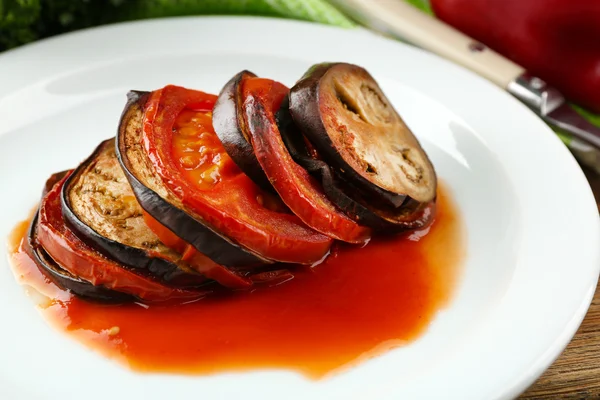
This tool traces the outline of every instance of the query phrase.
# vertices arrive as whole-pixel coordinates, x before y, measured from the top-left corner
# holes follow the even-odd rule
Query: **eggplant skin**
[[[185,271],[173,262],[167,260],[170,254],[164,254],[165,257],[158,257],[152,253],[105,237],[83,221],[77,213],[71,201],[71,193],[78,182],[99,157],[105,156],[105,152],[114,151],[115,138],[103,141],[85,161],[81,163],[65,182],[61,194],[61,208],[66,225],[74,231],[79,238],[87,244],[107,257],[119,263],[134,269],[138,269],[152,277],[164,282],[174,287],[196,287],[205,283],[207,279],[201,275],[196,273]],[[138,226],[130,233],[127,228],[132,228],[124,226],[121,230],[130,234],[144,234],[140,229],[147,228],[144,223],[143,227]],[[113,186],[118,183],[121,171],[119,166],[117,173],[113,176],[102,177],[104,180],[116,178],[117,182],[110,182]],[[161,249],[157,249],[154,253],[165,252],[161,245]],[[105,174],[110,171],[94,171],[100,174]],[[106,189],[106,185],[97,189]],[[116,197],[116,192],[111,194]]]
[[[325,195],[348,216],[360,224],[371,228],[380,233],[397,233],[424,228],[432,222],[435,214],[432,209],[435,205],[435,200],[425,204],[412,204],[413,207],[404,207],[396,209],[385,204],[376,205],[372,202],[364,201],[365,195],[360,195],[361,189],[354,187],[339,176],[335,172],[327,163],[312,156],[306,146],[304,137],[295,124],[289,113],[289,96],[284,99],[276,115],[276,121],[284,143],[293,159],[310,173],[320,179]]]
[[[128,95],[128,100],[120,120],[117,136],[117,144],[116,149],[117,157],[139,203],[146,212],[176,235],[193,246],[200,252],[219,264],[229,267],[247,268],[265,264],[271,264],[272,262],[239,246],[204,224],[199,217],[195,217],[180,204],[175,205],[171,203],[181,203],[173,196],[169,196],[168,190],[161,186],[160,178],[155,176],[150,166],[146,166],[143,178],[138,176],[142,171],[135,172],[128,152],[145,153],[139,141],[126,137],[132,134],[140,134],[143,115],[144,105],[148,97],[148,92],[131,91]],[[153,181],[151,188],[141,181],[142,178],[147,182]]]
[[[273,189],[269,181],[256,158],[242,113],[243,101],[241,91],[241,85],[243,80],[257,76],[253,73],[247,70],[243,70],[230,79],[222,89],[215,104],[212,117],[213,127],[218,137],[228,154],[239,168],[262,189],[272,191]]]
[[[123,303],[135,300],[132,296],[100,286],[96,286],[91,283],[73,275],[59,266],[48,254],[45,250],[38,242],[36,238],[39,210],[38,210],[33,217],[28,229],[27,238],[25,249],[40,271],[57,285],[62,288],[68,290],[84,299],[106,303]],[[42,193],[42,199],[60,181],[72,170],[65,170],[53,174],[46,180]]]
[[[393,108],[377,84],[367,71],[355,65],[342,63],[324,63],[313,65],[290,90],[290,112],[295,123],[315,147],[327,163],[333,167],[335,173],[381,202],[397,208],[402,206],[409,196],[416,196],[419,202],[426,203],[434,199],[437,179],[433,166],[417,140]],[[377,106],[371,106],[367,111],[354,107],[360,102],[344,92],[345,84],[333,78],[341,70],[361,81],[361,93],[364,86],[365,98],[375,99],[373,103],[382,104],[383,115],[376,115]],[[412,194],[408,193],[398,184],[384,187],[380,174],[385,175],[396,183],[400,178],[405,182],[415,181],[424,183],[421,188],[416,184]],[[322,107],[328,109],[330,113],[340,119],[331,130],[340,131],[334,134],[344,143],[335,144],[326,126],[331,123],[322,111]],[[390,149],[381,149],[382,145],[381,140],[374,139],[381,134],[384,140],[400,137],[411,145],[399,146],[389,143]],[[382,165],[372,165],[365,155],[375,150],[380,154],[373,158],[380,161]],[[347,144],[355,142],[365,147],[363,155],[358,154],[355,148]],[[415,167],[416,178],[408,173],[404,167]],[[398,162],[390,162],[390,158],[398,159]],[[368,111],[375,115],[363,116]],[[355,136],[355,132],[363,133]]]
[[[430,225],[435,218],[436,202],[436,198],[426,203],[420,203],[411,201],[404,205],[399,209],[391,207],[387,204],[374,202],[357,188],[350,183],[344,181],[334,176],[332,188],[326,192],[340,208],[345,208],[351,212],[357,214],[364,224],[371,227],[380,233],[394,234],[399,233],[423,229]],[[352,198],[347,194],[352,192]]]
[[[38,216],[37,211],[31,222],[28,232],[26,246],[26,250],[40,271],[59,287],[87,300],[105,303],[126,303],[135,300],[130,295],[112,290],[99,285],[94,285],[91,283],[71,274],[62,268],[52,259],[41,245],[37,242],[36,235]]]

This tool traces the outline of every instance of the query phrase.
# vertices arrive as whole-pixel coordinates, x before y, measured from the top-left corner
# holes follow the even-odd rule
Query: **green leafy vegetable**
[[[12,48],[42,38],[78,29],[114,22],[152,18],[175,16],[221,14],[256,15],[291,18],[330,24],[342,27],[354,27],[353,23],[325,0],[0,0],[0,51]]]
[[[291,18],[330,24],[345,27],[355,26],[343,14],[324,0],[247,0],[243,1],[237,0],[149,0],[137,2],[136,7],[131,7],[122,18],[127,20],[171,16],[211,14],[258,15]]]
[[[14,47],[37,39],[38,35],[31,27],[39,20],[40,12],[40,0],[0,0],[0,51],[5,49]]]
[[[424,12],[430,15],[433,15],[433,12],[431,8],[428,0],[405,0],[405,1]]]

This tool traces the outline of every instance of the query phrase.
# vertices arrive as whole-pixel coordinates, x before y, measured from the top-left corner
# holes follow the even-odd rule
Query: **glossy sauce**
[[[449,302],[456,282],[463,253],[462,229],[456,210],[446,190],[439,191],[436,221],[428,230],[384,240],[376,239],[363,248],[338,247],[326,261],[314,268],[297,271],[294,279],[276,287],[261,287],[249,293],[239,293],[177,306],[103,305],[82,301],[59,289],[44,278],[30,259],[19,248],[28,222],[21,223],[14,231],[9,244],[14,272],[18,281],[36,289],[28,291],[37,298],[41,292],[45,297],[38,301],[40,311],[50,324],[103,354],[123,362],[138,371],[200,374],[250,370],[262,368],[282,368],[295,370],[313,378],[321,378],[413,340],[423,333],[438,310]]]
[[[241,173],[233,161],[228,155],[212,128],[212,111],[186,109],[180,113],[175,121],[172,147],[173,155],[176,159],[181,173],[200,190],[209,190],[220,181]]]

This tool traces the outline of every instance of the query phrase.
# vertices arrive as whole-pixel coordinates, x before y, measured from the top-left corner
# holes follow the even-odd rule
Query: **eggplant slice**
[[[62,211],[61,200],[61,195],[64,184],[69,175],[67,175],[56,184],[41,201],[35,233],[36,241],[61,268],[78,277],[95,285],[131,295],[146,302],[185,301],[197,300],[204,297],[212,291],[204,288],[184,288],[171,286],[159,281],[146,270],[138,268],[131,268],[123,265],[105,256],[81,240],[65,223]]]
[[[400,207],[413,200],[419,203],[427,203],[435,199],[437,182],[435,170],[424,150],[371,75],[364,69],[355,65],[343,63],[325,63],[312,66],[290,91],[290,114],[301,131],[315,147],[327,163],[344,179],[379,201],[393,207]]]
[[[194,246],[197,250],[215,262],[224,266],[244,268],[273,263],[272,262],[234,243],[229,239],[209,227],[201,218],[192,211],[187,209],[176,196],[169,191],[154,170],[141,144],[143,117],[143,108],[148,96],[149,92],[130,91],[128,95],[128,100],[120,120],[117,137],[117,157],[139,203],[145,211],[182,239]]]
[[[29,226],[25,248],[27,252],[42,273],[62,289],[68,290],[74,294],[88,300],[92,300],[107,303],[122,303],[132,301],[134,298],[130,295],[109,289],[99,285],[95,285],[70,273],[58,265],[38,242],[36,234],[39,215],[39,209],[35,214]],[[51,175],[45,183],[41,197],[44,198],[51,189],[68,174],[72,172],[71,170],[65,170]]]
[[[195,287],[207,282],[207,278],[196,272],[185,262],[181,260],[181,255],[164,245],[144,222],[142,209],[137,201],[116,157],[114,138],[101,143],[87,160],[82,163],[69,177],[65,183],[61,195],[61,205],[64,219],[68,226],[86,243],[108,257],[126,266],[145,270],[151,275],[173,286],[184,287]]]
[[[276,115],[277,124],[282,138],[293,159],[310,173],[319,178],[326,196],[351,218],[355,220],[360,224],[374,229],[379,232],[399,232],[420,229],[424,228],[432,222],[434,215],[435,199],[427,203],[408,202],[398,209],[388,204],[367,199],[368,195],[361,194],[361,189],[353,186],[341,177],[325,162],[321,160],[314,149],[308,149],[307,141],[293,121],[289,110],[289,96],[283,102]]]
[[[107,303],[123,303],[135,300],[132,296],[106,288],[100,285],[95,285],[72,274],[62,268],[54,261],[37,241],[36,234],[38,215],[37,212],[34,218],[33,218],[29,228],[27,242],[27,250],[40,271],[62,289],[68,290],[74,294],[87,300],[92,300]]]
[[[241,84],[244,79],[256,77],[254,73],[244,70],[239,73],[227,82],[220,93],[213,109],[213,118],[212,116],[214,130],[226,151],[238,167],[262,189],[272,191],[273,189],[261,167],[257,159],[251,144],[251,138],[247,136],[244,118],[241,118],[243,111],[243,103],[241,91]]]
[[[294,161],[282,139],[276,119],[276,115],[283,99],[287,98],[290,89],[279,83],[271,80],[258,80],[258,87],[246,86],[243,91],[243,115],[239,119],[244,121],[244,133],[249,137],[258,161],[276,192],[293,213],[312,229],[334,239],[355,244],[364,244],[371,239],[371,228],[359,225],[355,219],[349,217],[332,202],[324,192],[320,182],[303,167]]]

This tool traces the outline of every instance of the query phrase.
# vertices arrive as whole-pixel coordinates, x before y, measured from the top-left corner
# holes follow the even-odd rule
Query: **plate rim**
[[[488,85],[509,98],[517,106],[535,116],[530,110],[509,95],[494,86],[483,78],[459,66],[430,53],[405,43],[380,37],[363,28],[343,28],[311,22],[271,17],[237,16],[187,16],[185,17],[173,17],[127,22],[123,22],[84,29],[44,39],[0,54],[0,71],[4,70],[1,62],[7,59],[18,58],[29,53],[38,51],[39,48],[50,47],[67,39],[87,35],[102,35],[112,30],[125,29],[134,29],[138,26],[170,24],[174,21],[182,21],[207,20],[228,22],[233,20],[237,23],[249,21],[260,21],[265,24],[286,25],[296,25],[300,27],[311,27],[309,29],[351,32],[362,32],[361,35],[367,35],[374,40],[381,40],[391,42],[398,46],[403,46],[419,53],[448,68],[457,68],[469,75],[472,80]],[[505,398],[515,396],[522,392],[542,374],[562,352],[577,331],[591,303],[596,285],[595,283],[586,293],[582,293],[581,302],[578,309],[573,313],[573,319],[562,331],[560,337],[556,338],[555,347],[540,355],[537,359],[532,361],[531,366],[534,370],[524,374],[523,378],[519,382],[515,382],[501,392],[494,394],[499,398]],[[570,172],[579,175],[576,179],[585,179],[588,201],[593,198],[591,190],[580,168],[575,162],[571,153],[563,145],[562,155],[572,167],[574,162],[578,169]],[[554,145],[561,143],[559,138],[536,116],[540,123],[546,127],[545,131],[553,136]],[[16,92],[5,92],[0,98],[0,112],[3,105],[2,100]],[[600,226],[596,218],[595,230],[596,238],[600,238]],[[596,283],[600,272],[600,263],[596,263]],[[596,251],[596,261],[600,261],[600,251]],[[1,137],[8,132],[0,132]]]

